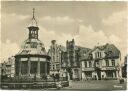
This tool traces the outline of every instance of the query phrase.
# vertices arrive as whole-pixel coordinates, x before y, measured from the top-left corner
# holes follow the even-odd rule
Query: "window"
[[[59,64],[56,64],[56,68],[57,70],[61,67],[60,66]]]
[[[101,52],[97,52],[96,54],[96,58],[101,58]]]
[[[98,52],[95,53],[95,58],[99,58],[100,57],[100,53]]]
[[[115,66],[115,60],[110,61],[112,62],[112,66]]]
[[[85,61],[85,67],[87,67],[87,61]]]
[[[47,68],[46,69],[46,65],[44,61],[43,63],[41,60],[40,65],[40,74],[44,74]]]
[[[53,71],[55,69],[53,64]]]
[[[21,61],[27,61],[29,59],[27,58],[21,58]]]
[[[22,61],[21,66],[21,73],[22,75],[27,74],[28,66],[28,62],[26,61]]]
[[[92,67],[91,61],[89,61],[89,67]]]
[[[78,75],[78,69],[74,69],[74,75]]]
[[[109,66],[109,60],[106,60],[106,66]]]
[[[96,67],[99,67],[99,61],[96,62]]]
[[[47,60],[44,58],[39,58],[39,60],[45,62]]]
[[[33,74],[37,73],[37,62],[33,61],[31,61],[31,66],[30,73]]]
[[[95,58],[97,58],[97,53],[95,53]]]
[[[97,52],[98,56],[99,59],[100,56],[100,52]]]
[[[100,54],[100,59],[102,56],[101,55],[101,51]]]
[[[30,60],[33,61],[38,61],[38,58],[36,57],[30,57]]]

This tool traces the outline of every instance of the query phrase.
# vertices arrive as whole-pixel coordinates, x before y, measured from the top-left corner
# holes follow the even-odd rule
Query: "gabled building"
[[[65,50],[65,47],[57,44],[56,41],[57,40],[52,40],[51,43],[50,49],[48,50],[48,54],[51,58],[50,65],[50,74],[59,74],[61,69],[61,65],[62,63],[61,64],[62,60],[61,62],[62,58],[62,52],[66,51]]]
[[[111,44],[107,44],[102,46],[97,46],[95,47],[87,53],[86,54],[82,59],[81,57],[82,71],[82,78],[83,80],[92,79],[98,79],[96,80],[100,79],[98,80],[102,79],[117,78],[119,77],[120,66],[119,64],[121,60],[119,59],[121,58],[120,51],[114,46],[116,45]]]

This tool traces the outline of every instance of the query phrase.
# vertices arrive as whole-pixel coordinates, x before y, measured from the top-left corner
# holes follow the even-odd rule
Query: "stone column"
[[[21,65],[22,67],[21,57],[19,60],[19,76],[21,76]]]
[[[30,75],[31,63],[30,58],[28,58],[28,73],[27,71],[28,75],[29,77]]]
[[[47,62],[45,62],[45,73],[47,76]]]
[[[37,76],[40,76],[40,61],[38,57],[37,69]]]

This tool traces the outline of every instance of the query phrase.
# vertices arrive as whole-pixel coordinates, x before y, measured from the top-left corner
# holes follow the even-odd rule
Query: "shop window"
[[[92,72],[90,71],[86,71],[85,73],[87,77],[92,77]]]
[[[113,72],[111,71],[106,71],[106,76],[109,77],[113,77]]]

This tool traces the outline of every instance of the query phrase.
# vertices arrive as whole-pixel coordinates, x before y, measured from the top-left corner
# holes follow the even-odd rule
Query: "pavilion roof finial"
[[[35,12],[35,8],[33,8],[33,19],[35,19],[35,15],[34,17]]]
[[[32,25],[35,23],[37,27],[37,22],[35,18],[35,8],[33,8],[33,12],[32,21]]]

